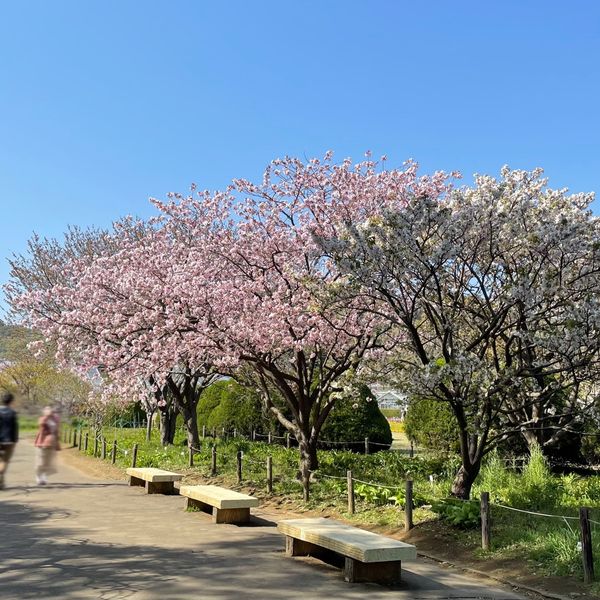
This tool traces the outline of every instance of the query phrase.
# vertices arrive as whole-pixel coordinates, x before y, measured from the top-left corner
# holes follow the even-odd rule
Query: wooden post
[[[237,477],[238,483],[242,483],[242,460],[243,454],[241,450],[238,450],[236,455],[237,461]]]
[[[271,444],[272,442],[272,435],[270,431],[268,434],[268,444]]]
[[[407,479],[405,483],[405,530],[406,532],[410,531],[413,527],[413,480]]]
[[[365,450],[365,454],[368,455],[369,453],[370,448],[369,447],[369,438],[367,437],[366,436],[364,442]]]
[[[588,584],[594,582],[594,567],[592,543],[589,515],[589,509],[585,507],[581,507],[579,510],[579,516],[581,536],[581,543],[584,578],[584,583]]]
[[[253,442],[256,440],[256,432],[253,428],[252,433],[252,438],[251,438]]]
[[[267,460],[266,464],[267,468],[267,490],[270,495],[273,491],[273,479],[272,462],[272,458],[271,456],[267,456]]]
[[[480,508],[481,522],[482,545],[482,549],[486,550],[490,550],[490,517],[489,496],[489,492],[481,492]]]
[[[287,449],[290,449],[291,445],[290,434],[288,431],[286,434],[286,445]]]
[[[114,465],[116,461],[117,447],[117,443],[116,439],[114,440],[113,441],[112,450],[111,463]]]
[[[214,476],[217,474],[217,451],[216,446],[214,443],[212,447],[211,468],[211,475]]]
[[[204,424],[202,427],[202,438],[205,439],[206,437],[206,427]]]
[[[88,450],[89,438],[89,432],[87,432],[85,433],[84,446],[84,452],[86,452],[86,454]]]
[[[94,452],[93,456],[96,457],[98,453],[98,448],[99,442],[98,438],[97,433],[96,433],[94,441]]]
[[[355,501],[354,488],[352,474],[352,470],[347,470],[347,484],[348,506],[348,511],[351,515],[355,513]]]
[[[73,431],[73,435],[72,446],[73,448],[77,447],[78,444],[77,439],[77,431],[75,428]]]
[[[102,440],[102,453],[101,457],[103,461],[104,460],[106,459],[107,451],[107,447],[106,440],[104,437]]]
[[[409,457],[412,458],[414,457],[414,444],[412,440],[411,439],[410,446]]]
[[[79,433],[78,446],[79,451],[83,450],[82,449],[83,439],[83,433],[81,429],[79,429]]]
[[[190,446],[188,450],[189,452],[189,461],[188,463],[190,468],[194,466],[194,451],[192,447]]]
[[[137,459],[138,445],[136,444],[134,444],[132,452],[132,458],[131,467],[134,468],[136,467]]]

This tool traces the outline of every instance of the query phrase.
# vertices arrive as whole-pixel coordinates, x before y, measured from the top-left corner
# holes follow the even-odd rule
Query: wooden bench
[[[401,561],[416,559],[416,550],[415,546],[347,525],[333,519],[319,518],[309,518],[305,519],[285,520],[278,522],[278,530],[286,536],[286,556],[310,555],[344,567],[344,579],[350,583],[367,581],[381,583],[398,583],[401,578]]]
[[[129,486],[136,486],[145,487],[148,494],[176,494],[177,490],[174,487],[174,482],[179,481],[183,478],[183,475],[176,473],[156,468],[127,468],[127,474],[129,477]]]
[[[247,523],[250,518],[250,508],[258,506],[257,498],[213,485],[196,485],[192,486],[180,486],[180,495],[187,497],[186,508],[198,508],[202,511],[212,513],[214,523]]]

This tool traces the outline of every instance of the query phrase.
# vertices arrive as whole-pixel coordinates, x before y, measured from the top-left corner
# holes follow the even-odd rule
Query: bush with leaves
[[[224,429],[229,432],[236,429],[239,433],[249,435],[253,429],[260,430],[268,429],[269,423],[274,419],[267,419],[263,412],[260,398],[257,392],[247,387],[241,385],[233,379],[224,379],[214,383],[203,392],[198,405],[198,421],[201,426],[205,425],[209,431],[213,429],[219,430]]]
[[[392,435],[389,423],[379,408],[375,397],[367,386],[363,385],[359,389],[357,395],[352,398],[344,398],[337,400],[321,431],[319,448],[345,448],[364,453],[365,445],[364,441],[368,436],[370,445],[370,452],[389,449],[392,442]]]
[[[456,527],[464,529],[474,528],[478,526],[480,521],[480,509],[478,501],[469,501],[451,498],[447,498],[432,505],[432,510],[440,515],[442,519]]]
[[[458,452],[459,446],[459,429],[454,415],[448,404],[427,398],[413,398],[409,404],[404,423],[406,436],[417,445],[442,454],[454,454]]]

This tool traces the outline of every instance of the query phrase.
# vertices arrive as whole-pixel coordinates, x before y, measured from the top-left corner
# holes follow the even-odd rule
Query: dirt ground
[[[539,591],[542,597],[570,600],[578,598],[593,599],[600,599],[588,586],[571,578],[542,575],[535,572],[527,562],[519,560],[483,560],[475,556],[471,548],[461,545],[460,539],[437,522],[433,521],[417,525],[408,535],[402,530],[377,527],[369,529],[413,544],[417,547],[419,554],[448,566],[454,567],[480,577],[486,577],[518,588],[522,591]],[[83,455],[73,449],[68,449],[61,452],[61,458],[65,463],[99,479],[125,480],[126,476],[122,468],[114,466],[107,462]],[[267,498],[258,490],[247,489],[261,497],[261,507],[270,510],[284,518],[291,518],[299,516],[323,516],[322,512],[316,513],[304,510],[292,500],[277,498]],[[210,479],[198,477],[198,482],[208,483]],[[218,483],[218,478],[211,482]]]

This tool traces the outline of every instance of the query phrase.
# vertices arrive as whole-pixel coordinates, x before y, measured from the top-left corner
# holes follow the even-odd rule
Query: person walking
[[[55,473],[56,469],[54,465],[56,451],[60,450],[59,437],[59,419],[57,414],[48,406],[44,408],[43,413],[38,422],[39,425],[34,444],[36,448],[36,481],[38,485],[46,485],[48,475]]]
[[[18,441],[18,420],[16,411],[11,408],[14,398],[13,394],[9,392],[5,392],[0,397],[0,490],[5,487],[4,477],[13,454],[15,446]]]

